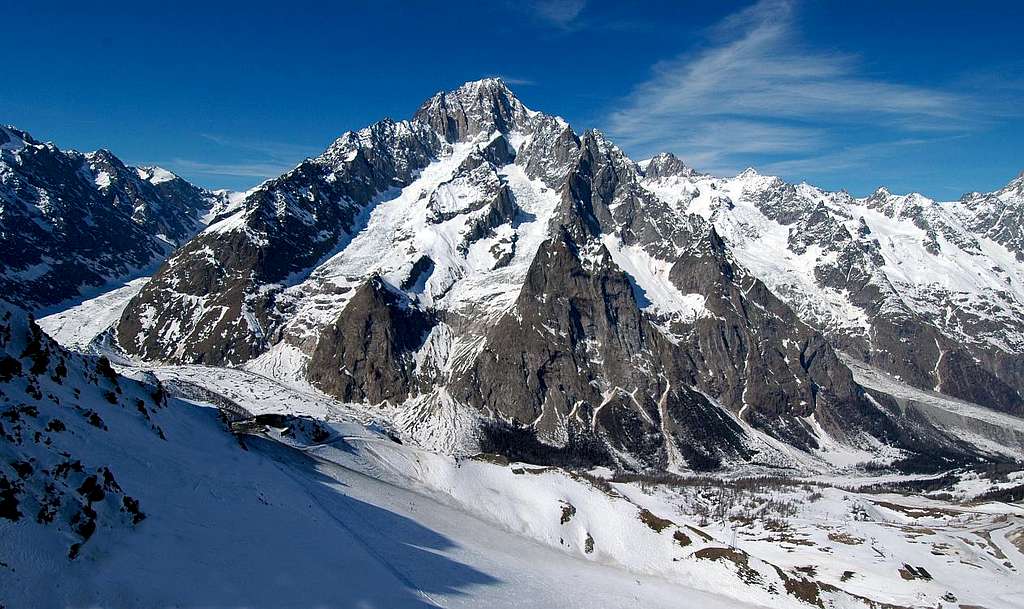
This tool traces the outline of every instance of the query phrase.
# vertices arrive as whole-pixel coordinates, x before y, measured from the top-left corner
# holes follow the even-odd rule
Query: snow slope
[[[89,352],[94,350],[94,340],[116,323],[128,302],[141,290],[149,278],[139,277],[74,306],[41,318],[37,321],[45,332],[66,348],[82,352]]]
[[[267,440],[248,439],[248,452],[222,430],[211,409],[177,402],[175,420],[166,430],[175,447],[161,452],[134,438],[120,438],[105,457],[113,461],[138,464],[133,468],[121,467],[120,484],[139,489],[138,498],[149,507],[145,524],[108,546],[98,547],[75,563],[30,555],[8,562],[18,574],[4,573],[5,602],[11,607],[107,606],[262,607],[515,607],[528,598],[532,606],[592,607],[601,606],[677,607],[679,598],[691,598],[694,607],[735,607],[736,603],[720,596],[699,593],[653,578],[635,576],[609,566],[575,559],[413,492],[340,468],[323,464]],[[5,536],[7,540],[23,551],[30,546],[27,539]]]
[[[131,528],[107,518],[74,560],[67,559],[65,540],[50,527],[25,518],[13,523],[0,518],[0,601],[11,607],[113,606],[390,607],[709,607],[865,607],[863,597],[904,606],[933,606],[949,595],[967,604],[994,607],[1024,607],[1020,577],[1024,559],[1012,541],[1024,528],[1022,509],[995,504],[963,507],[911,496],[869,494],[795,482],[746,486],[725,480],[614,480],[520,463],[507,463],[496,457],[456,458],[397,443],[386,423],[392,414],[347,404],[246,371],[195,366],[123,368],[126,375],[149,383],[159,377],[171,392],[202,399],[173,399],[141,420],[136,411],[112,404],[86,381],[58,385],[40,375],[37,381],[50,397],[35,399],[27,386],[7,384],[6,395],[37,405],[40,422],[59,416],[69,428],[59,436],[60,446],[91,467],[109,467],[123,491],[138,500],[145,518]],[[233,438],[209,403],[217,403],[248,432]],[[68,412],[76,401],[99,413],[106,431]],[[907,564],[930,578],[901,575]],[[165,440],[139,427],[157,424]]]
[[[518,540],[515,552],[531,557],[541,548],[555,552],[547,571],[562,572],[564,560],[609,565],[617,586],[633,577],[647,588],[654,580],[730,596],[735,602],[772,606],[803,606],[799,600],[778,593],[799,579],[822,582],[821,599],[828,606],[861,606],[858,596],[903,606],[932,606],[948,593],[969,605],[1023,607],[1019,578],[1024,558],[1007,539],[1024,528],[1024,509],[1000,504],[961,506],[910,495],[878,495],[829,486],[855,483],[822,475],[808,486],[803,482],[755,483],[750,490],[742,483],[716,479],[691,479],[688,483],[628,481],[609,483],[559,469],[504,461],[496,457],[456,458],[396,443],[370,411],[280,385],[251,373],[177,366],[151,369],[172,387],[174,379],[200,385],[253,413],[279,413],[330,422],[326,433],[313,440],[299,431],[284,434],[272,427],[268,435],[305,453],[315,468],[345,485],[345,494],[360,493],[359,499],[381,506],[380,492],[392,500],[387,507],[458,539],[475,566],[494,560],[506,565],[510,559],[489,544],[496,528],[503,549],[506,535]],[[619,589],[580,598],[581,605],[623,606]],[[906,564],[926,570],[930,578],[904,578],[899,572]],[[660,606],[661,599],[639,596],[631,606]],[[756,575],[719,556],[743,557]],[[661,531],[644,521],[643,510],[654,516],[649,522],[666,521]],[[564,607],[570,599],[542,596],[541,607],[550,599]],[[472,601],[482,603],[489,593],[473,590]],[[532,573],[516,580],[516,586],[536,578]],[[973,569],[970,581],[962,578],[965,568]]]

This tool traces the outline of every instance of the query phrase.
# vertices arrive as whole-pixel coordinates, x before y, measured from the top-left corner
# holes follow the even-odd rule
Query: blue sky
[[[434,91],[485,76],[502,75],[527,106],[566,117],[578,131],[593,127],[604,131],[637,160],[668,149],[701,170],[728,176],[747,167],[862,195],[883,184],[898,192],[916,190],[943,200],[1004,185],[1024,167],[1024,2],[898,2],[604,2],[577,0],[331,3],[291,2],[213,2],[143,3],[21,2],[5,7],[3,80],[0,86],[0,119],[68,149],[109,148],[128,163],[158,163],[204,186],[243,188],[285,171],[306,156],[317,154],[339,135],[385,117],[406,118]]]

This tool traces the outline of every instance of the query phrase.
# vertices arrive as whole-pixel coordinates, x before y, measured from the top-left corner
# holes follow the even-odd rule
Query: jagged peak
[[[757,170],[752,167],[748,167],[742,171],[735,176],[736,178],[745,179],[763,177]]]
[[[175,180],[181,178],[173,172],[159,166],[139,166],[135,168],[137,174],[140,178],[153,184],[158,184]]]
[[[627,162],[631,165],[636,165],[626,154],[599,129],[588,129],[584,133],[581,139],[581,146],[592,148],[601,155],[614,160]]]
[[[919,217],[923,213],[927,213],[925,209],[934,205],[935,201],[917,192],[912,192],[905,194],[893,194],[888,188],[879,187],[874,193],[857,201],[869,208],[877,210],[890,217],[913,218]]]
[[[473,81],[469,81],[460,86],[457,90],[461,92],[463,91],[479,93],[480,91],[497,92],[512,97],[516,97],[501,77],[488,77]]]
[[[643,169],[645,177],[653,178],[682,177],[694,177],[702,174],[686,164],[686,163],[670,152],[662,152],[647,160],[637,165]]]
[[[615,168],[619,179],[638,180],[642,173],[638,165],[598,129],[587,129],[580,139],[580,160],[587,158],[593,162],[610,165]]]
[[[113,153],[109,149],[101,148],[94,151],[90,152],[84,154],[85,158],[91,162],[97,162],[104,163],[120,167],[125,167],[124,163]]]
[[[869,196],[865,200],[869,202],[884,202],[888,200],[898,200],[905,203],[929,204],[935,201],[919,192],[914,191],[904,194],[893,193],[888,187],[880,186]]]
[[[360,149],[368,149],[373,148],[378,144],[390,142],[405,136],[420,134],[425,130],[425,126],[409,120],[395,121],[389,117],[385,118],[359,130],[353,131],[347,131],[335,140],[318,159],[334,164],[339,160],[339,155],[350,161],[350,155]]]
[[[605,153],[617,148],[605,135],[601,130],[595,128],[591,128],[584,131],[581,140],[586,145],[593,145]]]
[[[501,96],[515,103],[522,104],[518,98],[500,77],[488,77],[482,79],[466,82],[454,89],[448,90],[440,90],[424,103],[424,106],[436,100],[455,99],[462,101],[467,101],[484,97]]]
[[[648,162],[658,162],[662,163],[667,162],[683,162],[677,156],[670,152],[662,152],[657,154],[650,159],[648,159]]]
[[[962,202],[969,202],[994,198],[1002,200],[1005,203],[1018,203],[1024,206],[1024,171],[1020,172],[1004,186],[996,190],[990,192],[970,191],[963,194],[958,201]]]
[[[1024,195],[1024,169],[1020,173],[1005,186],[998,191],[999,194],[1009,194]]]

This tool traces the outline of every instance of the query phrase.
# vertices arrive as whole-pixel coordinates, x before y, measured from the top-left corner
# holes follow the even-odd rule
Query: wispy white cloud
[[[744,167],[756,155],[776,157],[774,168],[809,168],[813,160],[829,155],[848,163],[864,162],[866,156],[856,150],[842,154],[839,131],[867,126],[887,128],[895,144],[914,134],[966,132],[985,122],[985,106],[977,99],[962,92],[889,81],[864,75],[855,56],[814,50],[800,45],[793,4],[788,0],[764,0],[723,20],[707,33],[707,44],[702,50],[656,64],[649,79],[636,87],[608,117],[607,129],[621,145],[642,156],[667,149],[689,159],[692,165],[724,174]]]
[[[541,20],[555,26],[565,28],[571,27],[583,11],[588,0],[533,0],[529,5],[534,15]]]
[[[270,159],[295,161],[296,163],[303,158],[317,154],[323,150],[312,146],[258,139],[239,138],[207,133],[202,133],[199,137],[224,147],[246,152]]]
[[[888,159],[896,155],[903,154],[910,148],[940,144],[964,137],[963,134],[943,137],[906,138],[856,145],[838,147],[824,153],[806,157],[801,157],[769,162],[763,165],[761,169],[766,172],[776,174],[807,175],[831,172],[858,167],[870,162]]]
[[[165,167],[183,175],[266,179],[280,175],[293,168],[305,158],[319,153],[322,150],[312,146],[260,139],[239,138],[215,134],[203,133],[198,136],[220,148],[229,150],[232,160],[224,162],[213,162],[178,157],[150,163]],[[222,155],[204,155],[209,157]]]
[[[217,154],[204,154],[203,158],[229,158],[222,162],[177,157],[155,161],[149,160],[141,164],[162,166],[184,176],[196,178],[205,177],[214,178],[207,181],[217,186],[224,182],[237,182],[239,178],[253,178],[254,182],[278,176],[292,169],[305,158],[318,154],[323,150],[313,146],[261,139],[239,138],[217,134],[203,133],[197,135],[203,140],[221,149]]]
[[[497,74],[496,77],[501,78],[506,84],[514,86],[533,86],[538,83],[534,80],[525,78],[510,76],[502,74]]]
[[[167,168],[177,173],[189,175],[248,177],[266,179],[280,175],[293,168],[298,163],[250,162],[224,163],[212,163],[180,158],[176,158],[165,161],[154,163]]]

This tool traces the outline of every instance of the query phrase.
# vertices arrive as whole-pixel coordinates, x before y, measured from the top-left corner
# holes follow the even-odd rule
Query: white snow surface
[[[603,242],[616,265],[629,275],[634,282],[638,293],[638,301],[643,309],[655,316],[665,316],[688,323],[694,322],[697,318],[706,313],[705,304],[707,297],[697,293],[684,294],[671,283],[668,273],[673,263],[652,257],[640,246],[624,246],[617,237],[612,235],[604,235]]]
[[[0,521],[1,599],[9,607],[363,607],[367,608],[474,607],[516,607],[526,597],[536,606],[592,607],[597,605],[671,607],[684,597],[703,607],[734,607],[737,603],[722,595],[689,590],[672,582],[577,558],[426,496],[320,458],[313,449],[306,453],[266,439],[249,438],[247,451],[221,427],[214,409],[176,400],[159,418],[168,440],[140,434],[125,419],[132,414],[108,407],[101,412],[110,430],[91,446],[83,446],[76,456],[112,466],[121,485],[140,501],[147,518],[133,530],[113,529],[97,533],[77,560],[71,562],[46,527],[26,518],[15,524]],[[387,442],[372,433],[340,425],[337,434],[363,434],[365,443]],[[81,435],[99,434],[82,426]]]
[[[72,350],[91,353],[95,348],[94,341],[117,322],[128,303],[144,286],[150,277],[140,277],[62,311],[40,318],[38,323],[42,329],[59,343]]]
[[[695,606],[714,608],[755,606],[714,591],[699,591],[652,573],[635,572],[607,561],[592,560],[517,531],[436,491],[412,478],[417,461],[427,465],[437,456],[394,443],[388,436],[327,405],[311,407],[308,395],[240,391],[225,397],[254,412],[331,415],[327,435],[315,444],[274,428],[243,437],[232,437],[211,405],[174,398],[164,406],[128,407],[150,399],[150,388],[121,380],[112,400],[100,397],[112,384],[83,369],[80,358],[71,357],[63,378],[17,376],[3,385],[5,413],[14,404],[32,404],[38,411],[23,410],[21,415],[46,424],[55,448],[27,437],[13,449],[52,458],[59,455],[113,472],[118,491],[137,500],[144,518],[132,524],[107,503],[96,505],[102,517],[75,559],[69,557],[71,514],[61,514],[56,523],[42,523],[28,513],[16,519],[0,518],[0,603],[8,607],[337,607],[341,608],[518,607],[525,601],[540,607],[678,607],[680,598]],[[447,456],[432,469],[439,475],[461,469],[458,462]],[[485,462],[479,480],[509,475]],[[225,375],[205,374],[208,389],[223,389]],[[130,377],[149,378],[146,369],[128,369]],[[36,382],[46,390],[46,400],[33,397]],[[28,495],[42,494],[43,488],[29,488]],[[19,353],[26,345],[18,344],[8,352]],[[291,424],[301,433],[304,421]]]
[[[138,175],[143,179],[155,184],[171,181],[177,178],[175,174],[159,166],[154,166],[150,167],[141,167],[137,168]]]

